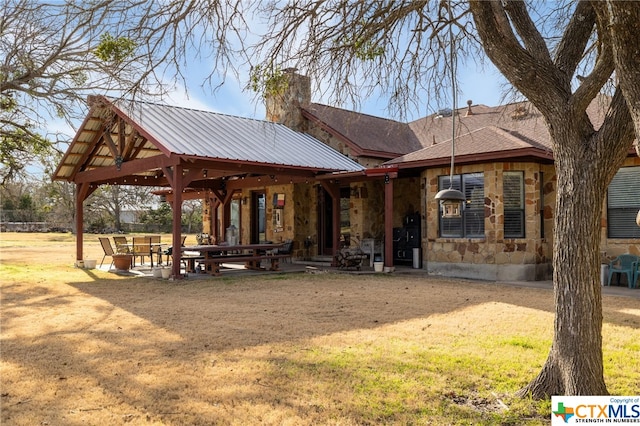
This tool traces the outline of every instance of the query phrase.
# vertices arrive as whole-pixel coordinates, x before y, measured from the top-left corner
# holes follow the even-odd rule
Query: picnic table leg
[[[277,258],[272,258],[271,261],[271,266],[270,270],[273,271],[278,271],[279,269],[279,259]]]

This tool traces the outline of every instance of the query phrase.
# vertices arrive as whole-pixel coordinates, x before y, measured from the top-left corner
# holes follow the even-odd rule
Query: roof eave
[[[552,152],[535,148],[524,148],[512,150],[488,152],[475,154],[457,155],[454,158],[456,165],[467,164],[494,162],[499,160],[504,161],[513,161],[525,159],[529,159],[540,162],[552,164],[554,160]],[[451,160],[450,156],[436,158],[402,162],[392,163],[388,165],[397,165],[399,169],[424,168],[445,166],[450,164]]]

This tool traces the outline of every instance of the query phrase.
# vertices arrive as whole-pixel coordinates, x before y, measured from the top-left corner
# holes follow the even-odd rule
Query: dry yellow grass
[[[1,396],[3,425],[151,424],[156,425],[263,424],[292,425],[323,424],[342,425],[383,424],[547,424],[544,404],[515,401],[508,396],[536,375],[545,359],[551,341],[553,322],[552,293],[548,290],[412,276],[268,275],[235,279],[213,278],[174,282],[143,278],[124,277],[102,271],[74,269],[74,237],[44,234],[0,234],[0,272],[2,277]],[[606,378],[612,394],[638,393],[640,380],[640,299],[604,297]],[[87,257],[102,258],[95,236],[87,236]],[[511,411],[503,411],[497,397],[508,404]]]

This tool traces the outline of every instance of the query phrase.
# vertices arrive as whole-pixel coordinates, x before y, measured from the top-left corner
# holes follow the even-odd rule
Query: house
[[[455,111],[445,110],[407,124],[310,102],[309,79],[290,70],[289,86],[285,94],[267,99],[267,118],[311,135],[376,173],[378,179],[357,179],[343,182],[340,191],[341,233],[357,240],[372,238],[385,244],[387,257],[392,244],[393,264],[411,262],[410,249],[419,248],[422,267],[432,274],[493,280],[541,280],[550,278],[553,241],[553,217],[555,202],[555,172],[551,139],[541,114],[528,102],[489,107],[468,102],[466,107]],[[640,254],[640,229],[635,223],[636,214],[640,208],[640,159],[631,150],[628,157],[609,189],[607,200],[603,206],[601,250],[611,256],[626,252]],[[312,224],[310,234],[316,228],[314,247],[317,254],[331,254],[331,242],[323,224],[327,217],[324,189],[319,188],[303,197],[311,201],[311,206],[304,206]],[[450,185],[452,126],[454,112],[456,116],[455,166],[452,186],[465,194],[466,200],[461,218],[443,218],[434,194]],[[603,102],[593,102],[588,112],[596,125],[603,112]],[[385,204],[388,184],[393,186],[391,207]],[[378,178],[385,170],[389,171],[385,179]]]
[[[408,124],[311,102],[310,80],[288,69],[289,84],[285,92],[267,99],[267,121],[239,118],[214,113],[141,102],[133,103],[92,96],[89,112],[53,177],[77,183],[77,229],[82,229],[82,201],[101,184],[145,185],[165,188],[164,197],[175,206],[190,198],[203,199],[203,228],[217,243],[231,238],[242,243],[294,240],[293,257],[335,256],[342,246],[363,245],[375,256],[381,256],[387,269],[402,264],[423,268],[433,274],[494,280],[540,280],[550,278],[556,181],[551,141],[541,116],[528,102],[491,107],[471,103],[457,111],[443,110]],[[610,186],[603,210],[601,250],[611,255],[627,252],[640,255],[640,228],[634,224],[640,205],[640,159],[632,151]],[[435,193],[450,186],[466,194],[460,217],[443,217]],[[174,208],[173,242],[180,242],[180,208]],[[455,167],[451,174],[454,113],[456,118]],[[179,275],[179,252],[174,253],[174,276]],[[82,259],[82,234],[78,234],[77,259]],[[589,112],[598,118],[597,102]]]

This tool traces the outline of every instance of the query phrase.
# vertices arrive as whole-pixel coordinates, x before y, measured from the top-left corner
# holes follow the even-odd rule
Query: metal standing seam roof
[[[361,165],[309,135],[297,132],[281,124],[267,121],[238,117],[212,112],[144,102],[137,102],[120,109],[132,120],[137,123],[159,144],[172,153],[179,155],[268,164],[310,168],[332,171],[359,171],[365,169]]]

